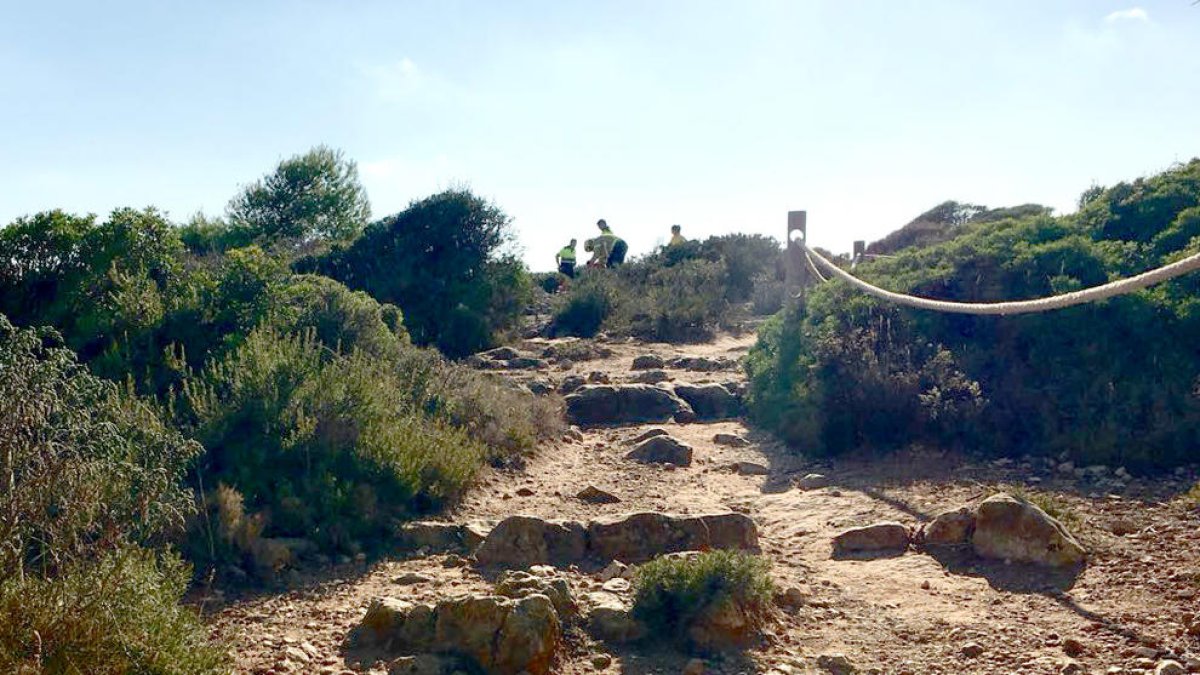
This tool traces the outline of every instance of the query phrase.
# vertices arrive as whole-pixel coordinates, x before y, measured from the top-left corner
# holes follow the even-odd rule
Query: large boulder
[[[658,435],[650,438],[638,444],[633,450],[626,454],[625,458],[644,463],[665,463],[680,466],[691,466],[693,451],[691,446],[669,435]]]
[[[692,407],[698,419],[723,419],[737,416],[741,411],[741,406],[739,400],[723,386],[715,383],[707,384],[685,384],[681,383],[674,386],[675,393]]]
[[[756,524],[746,515],[735,513],[696,516],[673,516],[660,513],[645,512],[593,520],[588,527],[589,553],[600,560],[619,560],[626,563],[643,562],[663,554],[682,551],[716,549],[755,549],[758,545]]]
[[[587,542],[585,527],[578,522],[566,521],[549,521],[530,516],[514,515],[502,521],[492,529],[475,553],[476,560],[483,565],[501,565],[507,567],[526,567],[537,564],[548,564],[563,565],[581,560],[586,556]]]
[[[533,594],[518,599],[496,596],[471,596],[441,601],[436,604],[417,604],[393,598],[381,598],[373,601],[361,623],[350,632],[349,642],[352,649],[366,649],[393,655],[434,654],[450,654],[466,657],[486,673],[498,675],[515,675],[522,672],[538,675],[550,673],[555,652],[561,640],[561,624],[551,601],[544,595]]]
[[[1006,494],[997,494],[983,501],[977,508],[972,543],[975,553],[982,557],[1068,568],[1082,563],[1086,560],[1086,551],[1062,524],[1037,506]]]
[[[903,551],[908,547],[910,540],[910,534],[905,526],[896,522],[882,522],[866,526],[853,528],[844,531],[834,537],[834,549],[836,553],[848,553],[890,551]]]
[[[970,543],[972,533],[975,527],[975,514],[965,506],[957,509],[939,514],[919,531],[917,535],[918,543],[928,546],[961,546]]]
[[[610,424],[631,424],[673,421],[688,422],[695,420],[695,413],[685,401],[667,389],[645,384],[609,385],[586,385],[566,397],[567,417],[571,423],[586,426]]]
[[[498,675],[515,675],[524,672],[534,675],[550,674],[555,652],[561,640],[561,624],[551,601],[543,595],[531,595],[517,600],[496,596],[471,596],[439,602],[435,610],[434,650],[467,655],[487,673]]]

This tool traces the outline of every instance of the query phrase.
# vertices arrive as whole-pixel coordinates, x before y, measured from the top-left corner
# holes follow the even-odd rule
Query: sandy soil
[[[787,448],[740,421],[586,429],[581,440],[542,447],[521,470],[488,470],[477,488],[446,521],[495,521],[515,513],[586,520],[598,515],[650,510],[684,514],[735,510],[753,516],[780,587],[797,587],[807,599],[799,608],[780,610],[770,625],[761,645],[747,653],[718,655],[708,659],[709,671],[722,673],[817,673],[816,657],[844,653],[860,671],[882,673],[1059,673],[1073,661],[1083,669],[1077,672],[1150,673],[1161,657],[1200,658],[1200,638],[1186,633],[1191,616],[1200,611],[1200,512],[1180,497],[1198,478],[1195,471],[1159,478],[1134,478],[1121,487],[1054,470],[1040,461],[993,463],[921,448],[883,457],[851,457],[819,462]],[[423,600],[488,589],[487,579],[454,555],[415,559],[392,558],[304,574],[297,590],[206,604],[213,633],[229,641],[239,672],[341,672],[370,670],[371,666],[350,662],[343,650],[345,636],[374,598],[384,594]],[[941,512],[1017,485],[1028,491],[1054,494],[1070,526],[1092,552],[1089,565],[1078,575],[977,560],[968,555],[910,552],[889,557],[831,558],[831,537],[844,528],[888,519],[915,526]],[[645,345],[631,342],[607,343],[612,356],[575,363],[570,369],[513,373],[519,379],[549,380],[552,384],[571,374],[605,373],[612,382],[628,381],[634,355],[738,357],[753,343],[753,336],[725,337],[704,346]],[[576,634],[559,668],[562,673],[593,673],[592,657],[603,653],[614,657],[606,672],[679,673],[690,656],[661,645],[613,651]],[[622,459],[630,438],[653,426],[660,426],[694,446],[696,454],[692,467],[667,470]],[[677,381],[726,382],[743,378],[737,370],[703,374],[667,369]],[[573,496],[589,484],[620,496],[620,504],[588,505]],[[741,476],[727,468],[734,461],[760,462],[771,471],[765,476]],[[831,483],[823,489],[800,490],[794,480],[810,472],[825,474]],[[752,442],[738,449],[712,443],[716,432],[740,433]],[[567,572],[578,591],[595,587],[599,581],[577,570]],[[405,573],[416,572],[429,579],[415,584],[396,584]],[[525,343],[519,346],[535,354],[548,342]],[[973,657],[964,654],[964,646],[982,646],[982,654]]]

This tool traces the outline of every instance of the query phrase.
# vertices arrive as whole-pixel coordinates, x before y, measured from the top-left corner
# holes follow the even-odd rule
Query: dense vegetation
[[[749,359],[753,412],[757,420],[807,452],[836,453],[860,447],[884,448],[915,441],[955,445],[994,454],[1063,453],[1086,462],[1149,466],[1194,461],[1200,433],[1200,356],[1194,339],[1200,332],[1200,277],[1190,275],[1168,284],[1103,302],[1050,313],[1008,317],[975,317],[898,308],[863,295],[840,283],[827,283],[809,294],[806,308],[791,307],[768,323]],[[858,267],[857,274],[886,288],[931,297],[965,301],[998,301],[1056,294],[1129,276],[1200,250],[1200,159],[1158,175],[1084,193],[1078,213],[1054,218],[1038,206],[996,211],[947,208],[953,216],[942,235],[920,240],[888,257]]]
[[[180,529],[192,509],[192,500],[182,485],[183,473],[202,449],[162,423],[153,407],[120,391],[118,386],[89,374],[50,330],[19,329],[0,316],[0,482],[0,661],[0,671],[21,672],[43,668],[50,672],[175,673],[216,671],[222,662],[219,652],[207,645],[205,632],[195,617],[177,605],[190,576],[174,555],[148,549]]]
[[[354,243],[300,263],[300,268],[315,271],[339,280],[353,288],[366,291],[376,298],[403,306],[411,335],[419,344],[435,344],[442,352],[454,357],[465,356],[490,346],[497,334],[511,328],[530,300],[532,285],[522,263],[508,250],[511,243],[510,220],[500,209],[465,190],[450,190],[411,204],[405,211],[374,223]]]
[[[48,210],[0,228],[0,441],[6,489],[1,493],[0,665],[69,672],[71,663],[86,663],[88,672],[190,672],[218,666],[189,613],[176,604],[192,575],[176,550],[204,577],[221,580],[268,579],[301,556],[352,555],[385,543],[396,522],[460,496],[484,462],[509,462],[558,429],[561,420],[552,400],[538,399],[450,361],[422,344],[437,344],[455,355],[489,344],[515,321],[529,277],[508,251],[509,220],[499,209],[462,189],[433,196],[373,225],[354,165],[332,150],[321,148],[282,162],[278,169],[234,198],[224,219],[196,218],[180,228],[156,210],[117,209],[106,219]],[[342,275],[365,293],[319,272]]]
[[[717,329],[730,326],[751,306],[757,313],[768,314],[778,310],[783,301],[783,287],[780,275],[781,245],[774,239],[757,235],[734,234],[714,237],[704,241],[666,247],[614,269],[582,269],[579,277],[557,296],[553,328],[556,334],[589,337],[601,330],[617,335],[631,335],[650,340],[673,342],[701,341],[710,338]]]

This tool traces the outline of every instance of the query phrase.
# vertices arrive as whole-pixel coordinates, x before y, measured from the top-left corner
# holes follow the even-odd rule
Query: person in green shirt
[[[605,266],[610,268],[618,266],[624,262],[628,247],[625,241],[613,233],[604,219],[600,219],[597,223],[601,233],[596,239],[597,259]]]
[[[558,272],[572,279],[575,277],[576,253],[577,239],[571,239],[569,244],[560,250],[556,255],[556,261]]]

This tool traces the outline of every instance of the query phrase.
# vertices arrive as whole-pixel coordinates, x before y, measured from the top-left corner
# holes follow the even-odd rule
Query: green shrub
[[[290,336],[270,329],[256,329],[237,350],[209,365],[199,378],[186,382],[182,404],[194,420],[196,437],[209,449],[201,468],[208,484],[224,483],[244,494],[249,510],[268,513],[267,529],[272,536],[306,536],[333,550],[362,538],[380,536],[395,518],[426,511],[460,495],[488,453],[486,445],[442,417],[421,410],[397,364],[360,351],[340,356],[317,341],[311,333]]]
[[[371,224],[354,243],[297,263],[297,271],[316,272],[339,280],[352,288],[365,291],[378,300],[403,308],[407,329],[417,344],[434,345],[450,357],[466,356],[493,344],[496,335],[514,326],[531,296],[532,284],[522,264],[508,252],[513,237],[510,218],[496,206],[466,190],[449,190],[413,203],[402,212]]]
[[[782,303],[782,281],[777,278],[781,252],[777,240],[757,235],[728,235],[663,248],[650,255],[611,270],[585,268],[563,293],[557,294],[553,326],[555,334],[591,337],[601,330],[618,335],[631,335],[650,340],[673,342],[695,342],[710,339],[718,328],[730,326],[742,311],[742,306],[754,297],[759,283],[771,285],[778,295],[776,302]]]
[[[5,439],[0,473],[5,489],[0,492],[0,507],[6,515],[0,522],[0,571],[20,576],[26,569],[47,575],[69,562],[132,542],[152,542],[166,530],[179,526],[190,509],[190,498],[180,482],[188,465],[202,449],[162,424],[155,410],[137,399],[122,395],[114,384],[89,375],[68,350],[53,346],[57,336],[43,331],[15,328],[0,314],[0,438]]]
[[[192,506],[181,479],[201,448],[162,424],[157,411],[108,382],[90,375],[51,331],[15,328],[0,314],[0,485],[0,639],[0,672],[184,673],[217,671],[222,658],[207,642],[206,631],[192,614],[178,605],[190,573],[172,557],[138,548],[161,543],[180,529]]]
[[[342,152],[325,146],[318,146],[304,154],[295,156],[281,162],[273,172],[246,188],[230,202],[228,210],[229,221],[233,239],[243,245],[253,242],[269,244],[290,240],[301,243],[315,241],[348,241],[361,232],[370,217],[370,205],[365,191],[359,182],[356,163],[345,158]]]
[[[172,555],[161,555],[130,546],[107,552],[94,561],[70,563],[51,579],[39,576],[10,577],[0,582],[0,671],[7,673],[89,673],[109,675],[132,673],[183,675],[227,672],[229,660],[220,648],[208,640],[208,631],[192,610],[179,604],[190,579],[189,568]]]
[[[1006,317],[957,315],[900,308],[860,294],[839,281],[821,285],[809,294],[807,307],[787,311],[769,321],[747,360],[751,378],[750,405],[754,418],[798,447],[835,453],[866,445],[895,445],[911,442],[961,445],[999,454],[1064,453],[1086,463],[1162,466],[1195,461],[1196,438],[1200,438],[1200,398],[1196,397],[1200,360],[1191,345],[1200,323],[1200,279],[1193,274],[1163,285],[1103,302],[1047,313]],[[1156,250],[1161,235],[1183,241],[1200,200],[1200,159],[1165,173],[1099,192],[1074,216],[1052,217],[1035,208],[1012,209],[1020,218],[966,221],[949,240],[900,250],[894,257],[860,265],[856,273],[888,289],[950,300],[982,302],[1038,297],[1103,283],[1178,259],[1185,252]]]
[[[764,558],[737,551],[710,551],[691,557],[661,557],[637,568],[632,613],[650,627],[652,634],[686,641],[688,629],[698,617],[725,603],[734,603],[753,621],[760,621],[766,616],[773,590],[773,583],[769,575],[770,563]]]
[[[555,334],[590,338],[598,333],[611,312],[618,292],[615,274],[605,270],[582,270],[555,312],[553,322]]]

